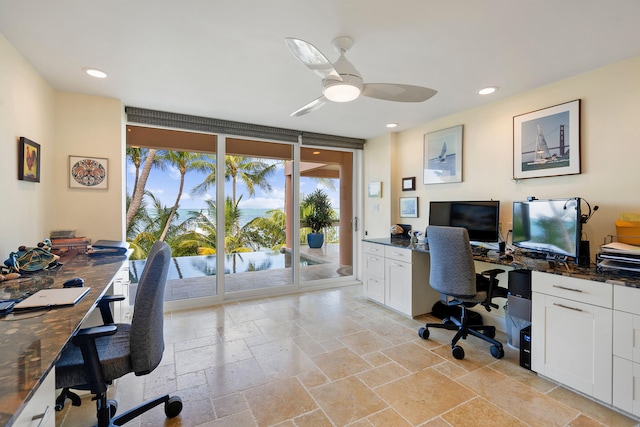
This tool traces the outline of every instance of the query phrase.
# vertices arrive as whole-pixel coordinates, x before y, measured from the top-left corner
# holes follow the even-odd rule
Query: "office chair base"
[[[121,426],[146,412],[151,409],[164,403],[164,411],[167,418],[173,418],[179,415],[183,407],[180,397],[176,396],[163,395],[155,398],[116,416],[117,406],[117,402],[111,399],[107,400],[105,394],[101,394],[97,399],[97,407],[98,427],[104,427]]]
[[[490,351],[491,355],[496,359],[500,359],[504,357],[504,350],[502,344],[498,341],[494,339],[496,332],[495,327],[483,325],[464,325],[455,318],[444,318],[441,324],[435,324],[427,323],[424,327],[419,329],[418,334],[422,339],[428,339],[430,335],[428,327],[458,331],[451,341],[452,354],[455,359],[461,360],[465,357],[464,349],[456,343],[461,339],[466,339],[468,335],[475,336],[491,344]]]

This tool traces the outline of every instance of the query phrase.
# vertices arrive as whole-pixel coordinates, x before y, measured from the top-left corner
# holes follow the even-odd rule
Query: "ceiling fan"
[[[291,114],[290,116],[302,116],[323,106],[327,101],[340,102],[346,102],[353,101],[361,95],[384,100],[400,102],[423,102],[435,95],[438,91],[425,87],[401,84],[379,83],[364,83],[362,76],[354,66],[346,59],[345,54],[354,44],[353,38],[342,36],[335,39],[331,42],[340,55],[338,59],[333,64],[313,45],[305,41],[294,38],[285,38],[286,44],[296,58],[322,78],[322,95]]]

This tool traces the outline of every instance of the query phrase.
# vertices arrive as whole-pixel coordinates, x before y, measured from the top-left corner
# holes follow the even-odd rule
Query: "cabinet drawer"
[[[403,262],[412,262],[412,251],[409,249],[403,249],[395,247],[389,246],[385,246],[385,258]]]
[[[617,310],[638,315],[640,315],[640,289],[636,288],[616,285],[613,286],[614,309]]]
[[[538,272],[534,271],[532,274],[532,291],[541,293],[566,299],[595,305],[607,308],[612,308],[613,304],[613,290],[611,284],[589,280],[569,277],[560,275]]]
[[[369,254],[378,255],[382,257],[384,256],[384,246],[385,245],[366,242],[364,242],[363,247],[363,249],[364,253]]]

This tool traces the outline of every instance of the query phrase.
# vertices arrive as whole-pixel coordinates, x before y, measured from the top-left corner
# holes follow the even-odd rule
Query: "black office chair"
[[[70,397],[74,404],[79,404],[79,400],[69,389],[90,390],[96,400],[98,427],[120,426],[154,407],[163,403],[166,416],[170,418],[177,416],[182,411],[182,403],[180,397],[165,395],[156,398],[117,416],[117,401],[107,399],[107,387],[115,379],[133,371],[136,376],[149,374],[160,364],[164,350],[163,327],[164,316],[163,312],[164,294],[171,254],[171,250],[166,243],[158,241],[152,246],[138,285],[131,324],[114,324],[109,310],[105,311],[106,303],[114,299],[109,297],[99,303],[105,325],[80,330],[72,337],[72,343],[66,346],[56,366],[55,376],[56,388],[62,388],[63,392],[57,400],[56,410],[62,409],[65,397]]]
[[[444,319],[441,323],[428,323],[417,332],[422,339],[429,339],[429,328],[441,328],[458,331],[451,342],[453,356],[457,359],[464,359],[464,349],[456,343],[461,339],[466,339],[468,335],[473,335],[492,344],[490,351],[493,357],[499,359],[504,356],[504,350],[502,344],[495,339],[495,327],[491,326],[469,324],[467,308],[481,303],[488,312],[493,308],[498,308],[497,304],[490,302],[494,297],[507,297],[507,290],[498,286],[498,281],[496,276],[505,271],[500,269],[487,270],[478,275],[475,270],[473,255],[466,228],[456,227],[428,226],[427,235],[430,258],[430,286],[446,298],[448,305],[460,307],[460,320],[452,316]]]

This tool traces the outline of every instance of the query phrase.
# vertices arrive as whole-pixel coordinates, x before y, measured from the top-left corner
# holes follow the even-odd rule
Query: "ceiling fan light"
[[[343,82],[337,82],[334,84],[326,85],[323,90],[323,95],[331,101],[336,102],[347,102],[352,101],[359,97],[361,93],[361,89],[358,86]]]

